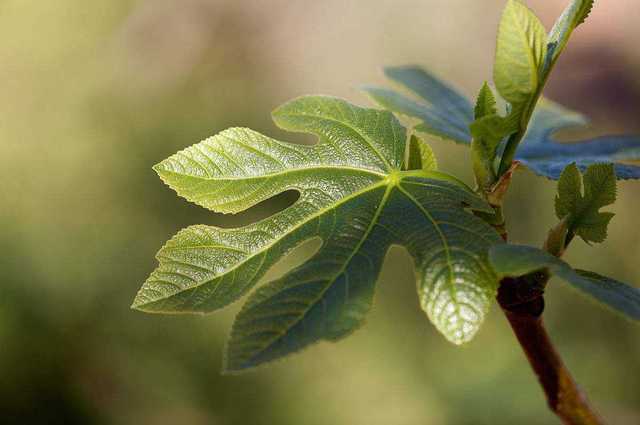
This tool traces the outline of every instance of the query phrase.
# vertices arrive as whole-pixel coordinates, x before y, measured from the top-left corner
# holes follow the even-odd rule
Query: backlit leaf
[[[152,273],[135,298],[133,307],[151,313],[207,313],[225,306],[248,292],[282,256],[309,239],[320,238],[323,244],[310,260],[252,292],[236,319],[228,345],[225,370],[234,371],[250,368],[296,351],[316,341],[340,339],[360,326],[372,305],[376,280],[388,248],[395,244],[405,246],[415,263],[420,303],[435,326],[453,343],[465,343],[477,332],[496,290],[496,278],[486,261],[487,249],[501,240],[495,230],[468,210],[491,212],[491,208],[459,180],[434,170],[432,154],[422,147],[419,170],[402,170],[408,132],[390,112],[360,108],[335,98],[314,96],[295,99],[274,111],[274,120],[283,129],[314,134],[320,141],[312,146],[280,142],[247,129],[230,129],[178,153],[157,165],[154,170],[180,195],[213,211],[237,213],[287,190],[299,191],[300,197],[292,206],[266,219],[242,228],[224,229],[211,226],[192,226],[178,233],[158,252],[159,267]]]
[[[509,0],[504,10],[498,31],[494,72],[494,82],[499,92],[503,98],[515,106],[530,102],[533,94],[538,90],[540,83],[540,73],[546,54],[546,31],[541,23],[534,13],[518,0]]]

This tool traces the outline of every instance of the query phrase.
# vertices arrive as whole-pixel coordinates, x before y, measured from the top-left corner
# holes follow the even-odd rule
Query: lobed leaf
[[[603,136],[570,143],[557,142],[556,134],[561,130],[583,126],[587,123],[586,119],[581,115],[558,105],[550,101],[544,99],[535,112],[527,135],[520,145],[516,154],[516,159],[539,175],[553,179],[558,179],[565,168],[574,162],[581,171],[586,170],[589,165],[600,163],[613,163],[617,179],[640,179],[640,142],[640,136]]]
[[[566,129],[586,126],[588,122],[581,114],[569,110],[543,97],[536,107],[526,133],[515,154],[515,158],[538,175],[556,180],[567,166],[574,162],[582,172],[591,164],[600,163],[614,163],[617,179],[640,179],[640,136],[619,136],[611,135],[592,138],[572,143],[557,142],[556,136],[559,131]],[[455,124],[446,129],[448,121],[444,120],[431,104],[421,103],[412,100],[391,90],[367,88],[367,92],[377,104],[393,112],[422,120],[422,124],[415,128],[419,131],[461,144],[470,145],[472,138],[469,128],[473,121],[472,117],[467,119],[447,117],[448,120],[455,120]],[[466,116],[473,116],[474,108],[470,101],[466,101]],[[437,78],[430,74],[429,81]],[[412,108],[403,108],[409,103]],[[398,99],[404,99],[408,103],[403,103]],[[458,130],[465,127],[466,131]]]
[[[473,108],[466,98],[437,78],[418,67],[407,66],[405,67],[389,67],[384,70],[387,77],[409,90],[421,100],[419,102],[394,91],[373,86],[366,86],[362,89],[379,105],[388,110],[417,119],[421,121],[416,130],[433,136],[463,144],[469,143],[471,136],[468,126],[473,119]]]
[[[463,120],[472,118],[474,116],[467,110],[468,100],[451,87],[439,79],[426,72],[418,67],[406,66],[408,67],[391,67],[384,69],[388,78],[402,85],[433,106],[438,111],[449,117],[453,120],[459,122]]]
[[[406,130],[390,112],[360,108],[333,97],[301,97],[275,110],[274,121],[284,129],[315,134],[319,140],[314,146],[303,146],[280,142],[246,129],[230,129],[174,155],[154,168],[179,195],[217,212],[238,212],[289,189],[299,191],[300,197],[292,206],[262,221],[237,229],[223,229],[211,226],[192,226],[180,232],[158,252],[159,267],[152,273],[135,298],[133,308],[149,312],[174,313],[207,313],[233,302],[254,287],[272,265],[304,241],[318,237],[323,241],[319,250],[309,261],[254,291],[238,315],[228,343],[225,370],[235,371],[253,367],[296,351],[316,341],[340,339],[360,326],[372,304],[376,281],[386,252],[392,244],[404,245],[414,259],[418,280],[418,291],[422,307],[439,330],[453,343],[465,343],[477,332],[495,292],[497,281],[486,259],[488,247],[501,241],[495,230],[468,210],[491,211],[489,206],[456,178],[435,171],[435,161],[429,147],[414,136],[409,140],[420,155],[418,169],[401,171],[407,141]]]
[[[630,319],[640,321],[640,289],[628,285],[613,279],[591,272],[580,270],[575,270],[563,261],[542,250],[533,247],[503,244],[490,249],[489,259],[496,273],[501,277],[519,277],[542,269],[546,269],[584,294]]]
[[[586,242],[603,242],[607,235],[607,227],[614,214],[598,211],[603,207],[613,204],[616,198],[616,178],[614,169],[612,164],[595,164],[588,167],[583,177],[575,164],[571,164],[562,172],[558,185],[558,195],[555,200],[555,210],[558,218],[565,221],[569,235],[577,234]],[[584,195],[581,193],[584,179]]]

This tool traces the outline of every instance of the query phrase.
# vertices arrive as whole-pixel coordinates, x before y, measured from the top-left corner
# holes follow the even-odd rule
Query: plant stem
[[[595,411],[571,375],[554,346],[544,326],[542,315],[545,307],[544,290],[550,276],[545,270],[516,278],[505,278],[501,280],[498,291],[497,300],[544,391],[549,408],[558,416],[565,425],[604,425],[604,422]],[[494,205],[496,219],[490,222],[507,242],[508,237],[502,207],[502,202],[511,182],[512,175],[518,165],[517,161],[511,164],[501,181],[497,205]],[[561,256],[573,237],[567,236],[566,223],[561,222],[549,234],[545,243],[545,248],[553,247],[554,255]],[[563,231],[561,241],[555,241],[558,232]],[[485,193],[485,198],[491,200],[492,193]],[[560,249],[555,249],[557,244],[561,244]]]
[[[537,273],[517,278],[506,278],[502,280],[499,289],[497,299],[545,393],[549,407],[566,425],[600,425],[604,423],[591,406],[586,397],[575,382],[549,337],[543,323],[542,316],[544,308],[543,288],[549,277],[546,273]]]

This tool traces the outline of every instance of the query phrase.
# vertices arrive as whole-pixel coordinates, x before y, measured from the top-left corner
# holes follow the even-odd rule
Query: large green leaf
[[[597,163],[614,163],[617,179],[640,179],[640,136],[620,136],[608,135],[584,140],[572,143],[561,143],[556,138],[556,134],[563,129],[585,126],[588,122],[584,116],[561,106],[543,97],[538,103],[524,138],[518,147],[515,158],[538,175],[557,180],[564,168],[574,162],[580,170],[585,170],[589,165]],[[416,100],[394,91],[375,87],[365,87],[365,90],[376,103],[393,112],[420,120],[421,124],[415,128],[421,132],[461,144],[470,145],[473,140],[469,129],[473,122],[474,107],[469,100],[461,101],[462,96],[457,92],[454,98],[461,113],[445,115],[444,110],[437,110],[428,99]],[[423,70],[414,70],[413,75],[429,75],[425,82],[431,83],[438,78]],[[386,69],[387,76],[397,76],[399,72],[392,72],[395,68]],[[489,125],[488,129],[493,131],[495,127]],[[448,91],[454,91],[449,86]],[[495,123],[488,122],[481,125]]]
[[[545,268],[550,272],[577,289],[582,293],[633,320],[640,321],[640,289],[607,277],[602,276],[596,273],[580,270],[575,270],[563,261],[542,250],[533,247],[503,244],[503,245],[491,247],[489,258],[494,269],[500,277],[519,277]]]
[[[192,226],[180,232],[158,252],[159,266],[144,283],[132,306],[142,311],[163,313],[210,312],[235,301],[253,287],[273,264],[301,243],[319,236],[323,244],[309,261],[257,289],[249,298],[236,319],[229,342],[225,368],[230,371],[246,369],[294,352],[316,341],[339,339],[360,326],[372,304],[375,284],[387,249],[394,244],[404,245],[414,259],[421,305],[437,328],[453,343],[467,342],[478,329],[498,284],[486,260],[487,248],[501,240],[492,228],[467,210],[491,211],[489,207],[465,185],[452,177],[434,170],[435,163],[423,146],[422,169],[402,171],[408,134],[390,112],[359,108],[339,99],[324,97],[301,97],[274,111],[274,121],[284,129],[315,134],[320,142],[310,146],[283,143],[246,129],[230,129],[178,153],[157,165],[154,170],[180,195],[214,211],[239,212],[287,190],[297,190],[301,196],[292,206],[273,216],[245,227],[230,230],[209,226]]]

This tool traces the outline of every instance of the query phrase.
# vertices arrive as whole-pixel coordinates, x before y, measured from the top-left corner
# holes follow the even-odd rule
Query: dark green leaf
[[[592,272],[572,269],[568,264],[546,252],[533,247],[503,244],[490,249],[489,259],[496,273],[501,277],[519,277],[541,269],[545,269],[579,290],[579,291],[631,319],[640,321],[640,289],[628,285]]]
[[[390,67],[385,69],[385,74],[392,80],[404,86],[418,96],[424,101],[432,105],[434,109],[449,117],[453,120],[458,122],[462,122],[473,118],[473,114],[468,111],[468,100],[447,84],[418,67],[407,66],[409,67]]]
[[[536,108],[527,132],[514,157],[537,174],[552,179],[558,179],[562,171],[568,164],[575,163],[582,172],[591,164],[600,163],[614,163],[617,179],[640,179],[640,136],[604,136],[571,143],[558,142],[555,137],[560,130],[585,126],[588,122],[583,116],[545,99],[541,99]],[[421,131],[463,144],[471,144],[472,137],[469,128],[473,121],[471,117],[465,121],[455,117],[455,124],[451,124],[436,111],[433,106],[411,100],[391,90],[369,88],[368,91],[379,105],[394,112],[422,120],[422,125],[416,128]],[[475,110],[470,101],[466,101],[466,113],[455,116],[473,116]],[[436,78],[431,74],[428,81]],[[463,102],[458,102],[461,108]],[[467,128],[462,132],[460,128]]]
[[[371,86],[367,86],[363,88],[375,102],[384,108],[394,112],[420,120],[421,124],[415,129],[427,134],[458,143],[470,143],[471,135],[469,129],[469,125],[473,119],[473,108],[471,104],[466,98],[434,76],[417,67],[391,67],[385,69],[385,73],[389,78],[398,83],[416,95],[418,100],[413,100],[406,96],[391,90]]]
[[[633,163],[640,160],[640,136],[604,136],[571,143],[563,143],[556,140],[555,136],[558,131],[568,128],[574,128],[586,125],[587,121],[582,115],[571,111],[547,100],[543,100],[537,108],[525,140],[520,145],[515,157],[538,175],[558,180],[562,171],[571,163],[575,163],[582,172],[590,165],[598,163],[614,163],[617,179],[640,179],[640,163]]]

